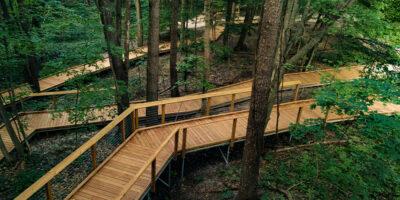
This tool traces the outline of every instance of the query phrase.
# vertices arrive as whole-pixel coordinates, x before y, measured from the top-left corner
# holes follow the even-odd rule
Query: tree
[[[253,23],[254,14],[255,10],[254,5],[251,5],[249,2],[246,6],[245,10],[246,10],[244,21],[244,23],[242,26],[240,33],[239,39],[237,44],[236,45],[235,50],[239,50],[238,51],[247,49],[247,46],[245,45],[245,41],[248,33]]]
[[[234,2],[234,0],[228,0],[227,3],[225,13],[225,26],[223,38],[223,42],[224,46],[227,46],[229,39],[230,29],[232,21],[232,13]]]
[[[178,80],[177,64],[178,42],[178,32],[179,4],[179,0],[172,0],[171,4],[172,6],[171,21],[170,28],[170,40],[171,44],[170,55],[170,77],[171,93],[171,97],[176,97],[180,96],[179,92],[179,88],[177,84]]]
[[[135,0],[136,18],[136,38],[138,47],[144,46],[143,45],[143,29],[142,16],[141,1],[139,0]]]
[[[149,26],[148,49],[148,64],[146,74],[147,72],[146,96],[146,101],[154,101],[158,100],[158,92],[159,70],[159,38],[160,28],[159,24],[160,18],[160,0],[149,0],[149,9],[150,14],[149,21]],[[158,115],[158,107],[150,107],[146,109],[146,116],[150,117],[154,117]]]
[[[128,80],[128,70],[127,65],[124,64],[123,55],[122,32],[122,0],[97,0],[96,5],[100,13],[100,17],[103,25],[103,30],[105,39],[111,67],[115,78],[116,94],[116,100],[118,109],[118,113],[122,113],[125,109],[129,107],[129,96],[127,92]]]
[[[276,87],[281,83],[277,83],[280,69],[282,66],[280,63],[279,46],[282,35],[281,34],[281,1],[277,0],[267,0],[264,4],[262,20],[261,21],[256,58],[256,62],[254,70],[254,77],[250,105],[245,145],[243,154],[240,187],[237,200],[257,199],[257,185],[259,174],[260,157],[263,149],[263,138],[266,126],[269,120],[274,102],[274,98]]]

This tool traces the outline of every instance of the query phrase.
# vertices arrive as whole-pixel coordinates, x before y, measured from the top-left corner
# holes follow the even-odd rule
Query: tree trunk
[[[143,29],[142,16],[141,1],[139,0],[135,0],[136,18],[136,38],[138,47],[142,47],[144,42],[143,41]]]
[[[180,96],[179,92],[179,88],[177,84],[178,80],[178,73],[176,68],[177,64],[177,58],[178,38],[178,32],[179,4],[179,0],[172,0],[172,11],[171,15],[170,36],[171,43],[170,56],[170,79],[171,93],[171,97],[176,97]]]
[[[277,0],[269,0],[264,3],[264,10],[260,28],[260,33],[258,41],[258,45],[252,90],[246,137],[242,163],[240,189],[237,198],[239,200],[243,200],[258,199],[257,192],[257,185],[259,174],[260,157],[263,147],[263,138],[266,126],[270,118],[274,101],[275,92],[273,91],[278,83],[277,75],[281,67],[278,54],[279,54],[279,45],[281,38],[281,1]]]
[[[148,59],[147,76],[146,99],[148,101],[154,101],[158,100],[158,90],[159,68],[159,33],[160,29],[159,25],[160,11],[160,4],[159,0],[149,0],[149,7],[150,11],[149,22],[149,27],[148,50]],[[158,115],[158,107],[151,107],[146,109],[146,116],[150,117],[154,117]]]
[[[29,84],[30,85],[33,92],[40,92],[39,75],[40,66],[40,62],[38,58],[36,56],[32,55],[28,55],[27,57],[26,74],[26,80]]]
[[[223,45],[226,46],[228,45],[229,41],[230,28],[232,23],[232,11],[234,3],[234,0],[228,0],[226,9],[225,22],[225,28],[223,38]]]
[[[4,104],[4,102],[2,98],[0,98],[0,117],[4,123],[4,125],[10,137],[17,152],[19,159],[25,159],[25,154],[23,146],[20,142],[13,127],[5,109]]]
[[[119,51],[115,51],[115,47],[123,49],[123,46],[121,41],[122,35],[122,0],[116,0],[114,3],[107,0],[97,0],[97,6],[99,10],[103,26],[103,30],[107,46],[107,50],[110,60],[111,69],[112,69],[115,80],[116,92],[116,98],[118,113],[122,113],[126,109],[129,107],[129,95],[127,91],[128,83],[128,69],[124,63],[123,59],[123,55]],[[115,2],[115,8],[116,9],[111,9]],[[115,21],[113,17],[114,12]]]
[[[211,62],[211,58],[210,39],[212,26],[211,23],[211,0],[205,0],[204,3],[205,26],[204,35],[204,57],[205,61],[204,62],[203,78],[203,83],[205,83],[208,79],[208,72],[210,68]],[[203,93],[207,92],[206,91],[206,89],[203,84]]]
[[[247,50],[247,46],[246,46],[245,42],[248,32],[252,25],[254,16],[254,7],[251,5],[246,5],[246,12],[243,26],[242,26],[238,42],[235,48],[237,51]]]

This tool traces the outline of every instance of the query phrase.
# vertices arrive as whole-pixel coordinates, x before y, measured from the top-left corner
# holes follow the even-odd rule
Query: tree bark
[[[225,28],[223,38],[223,45],[226,46],[228,45],[229,41],[230,32],[230,28],[232,23],[232,11],[234,3],[234,0],[228,0],[227,3],[225,18]]]
[[[114,2],[107,0],[97,0],[96,4],[100,13],[101,21],[103,25],[103,30],[107,47],[107,51],[110,59],[110,63],[113,74],[115,78],[116,94],[116,98],[118,113],[122,113],[126,109],[129,107],[129,95],[127,91],[128,83],[128,69],[124,63],[123,58],[123,54],[115,50],[117,48],[124,49],[121,41],[122,31],[122,0],[117,0]],[[115,5],[114,9],[112,9],[112,5]],[[113,16],[114,13],[115,19]]]
[[[246,46],[245,42],[248,32],[252,25],[254,16],[254,7],[250,5],[246,5],[246,12],[243,26],[242,26],[238,42],[235,48],[235,50],[239,51],[243,50],[247,50],[247,46]]]
[[[246,137],[242,162],[240,189],[236,199],[243,200],[258,199],[257,192],[257,185],[259,174],[260,157],[263,149],[263,138],[266,126],[270,118],[274,101],[275,92],[273,91],[278,83],[277,75],[282,65],[279,65],[279,46],[281,38],[281,1],[277,0],[267,0],[264,4],[264,8],[263,15],[260,27],[260,35],[259,35],[254,76],[248,121]]]
[[[170,56],[170,79],[171,93],[171,97],[176,97],[180,96],[179,92],[179,88],[177,84],[178,80],[177,63],[177,56],[178,50],[177,52],[178,46],[178,28],[179,8],[179,0],[172,0],[172,11],[171,15],[170,36],[171,43]]]
[[[141,1],[139,0],[135,0],[136,18],[136,38],[138,47],[142,47],[144,42],[143,41],[143,29],[142,16]]]
[[[149,0],[150,17],[149,18],[149,26],[148,49],[148,59],[147,76],[146,99],[148,101],[154,101],[158,100],[158,90],[159,68],[159,35],[160,29],[159,25],[160,13],[160,0]],[[146,116],[150,117],[154,117],[158,115],[158,107],[151,107],[146,109]]]

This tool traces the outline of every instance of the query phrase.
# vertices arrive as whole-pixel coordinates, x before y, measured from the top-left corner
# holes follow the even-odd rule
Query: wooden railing
[[[46,191],[47,199],[53,199],[51,188],[51,180],[84,153],[90,149],[91,151],[91,161],[93,165],[93,169],[95,169],[97,165],[96,158],[96,146],[97,142],[110,133],[112,129],[118,126],[122,127],[121,132],[123,141],[126,141],[126,135],[125,122],[128,116],[131,116],[132,123],[131,124],[133,132],[132,137],[139,129],[139,109],[143,109],[156,106],[161,108],[162,112],[161,113],[162,123],[165,123],[165,106],[169,104],[205,99],[210,103],[212,98],[220,97],[222,96],[231,95],[230,108],[230,112],[234,111],[235,98],[238,94],[251,92],[251,88],[244,88],[233,90],[207,93],[203,94],[192,95],[158,101],[141,103],[132,105],[87,141],[84,144],[74,151],[63,160],[50,170],[43,176],[15,198],[18,199],[27,199],[33,195],[43,187],[46,186]],[[297,81],[292,82],[286,82],[282,84],[282,87],[296,86],[297,89],[301,83]],[[298,90],[295,89],[293,96],[296,98]],[[211,106],[207,106],[207,112],[208,114]]]

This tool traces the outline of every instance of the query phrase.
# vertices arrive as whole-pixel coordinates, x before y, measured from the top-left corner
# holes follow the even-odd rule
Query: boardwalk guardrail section
[[[231,112],[235,111],[235,100],[237,100],[239,96],[244,94],[248,97],[251,91],[251,88],[243,88],[234,90],[192,95],[182,97],[167,99],[159,101],[149,102],[132,105],[87,141],[50,170],[43,176],[18,196],[15,199],[28,199],[44,187],[46,188],[46,195],[47,199],[53,199],[53,194],[51,181],[59,174],[80,157],[86,153],[88,153],[91,161],[92,170],[96,169],[98,161],[97,160],[97,153],[96,146],[99,142],[102,139],[115,129],[120,127],[120,135],[122,142],[125,142],[128,135],[126,132],[125,127],[126,119],[131,119],[132,136],[139,131],[139,111],[143,112],[146,108],[157,106],[161,112],[161,124],[166,123],[166,110],[169,105],[186,102],[192,104],[197,101],[200,106],[202,101],[206,100],[207,104],[206,105],[205,115],[209,115],[211,107],[213,103],[218,103],[218,101],[212,101],[225,96],[230,97],[230,107],[229,111]],[[294,87],[293,98],[297,96],[299,85],[302,84],[298,81],[284,82],[281,87]]]

